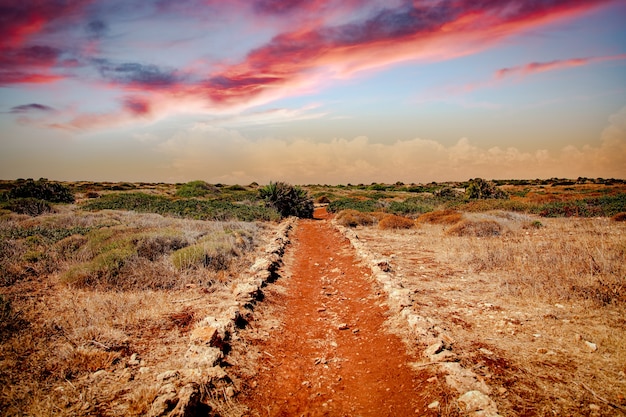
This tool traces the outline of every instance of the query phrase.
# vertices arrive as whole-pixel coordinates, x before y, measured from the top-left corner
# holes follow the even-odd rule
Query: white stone
[[[431,403],[428,406],[429,409],[435,409],[439,407],[439,401],[435,401]]]

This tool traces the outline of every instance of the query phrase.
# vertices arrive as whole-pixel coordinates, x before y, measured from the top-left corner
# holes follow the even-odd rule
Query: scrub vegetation
[[[178,368],[188,344],[190,330],[202,318],[230,309],[237,280],[248,270],[285,216],[312,217],[314,201],[334,214],[334,221],[384,245],[404,237],[401,248],[425,247],[409,259],[426,259],[435,247],[441,262],[454,262],[453,270],[491,280],[503,297],[522,298],[529,303],[585,303],[589,317],[615,317],[626,304],[624,227],[626,215],[626,185],[624,181],[580,178],[576,180],[494,181],[475,180],[446,184],[292,185],[278,182],[265,186],[209,184],[201,180],[180,184],[61,182],[45,180],[0,181],[0,387],[0,415],[146,415],[159,392],[155,383],[156,373]],[[229,400],[215,385],[203,386],[202,403],[229,416]],[[459,294],[465,290],[458,284],[451,284]]]

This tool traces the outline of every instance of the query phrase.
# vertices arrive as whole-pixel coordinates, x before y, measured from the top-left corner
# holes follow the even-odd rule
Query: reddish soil
[[[386,316],[385,297],[377,290],[370,277],[371,271],[359,263],[349,242],[325,220],[325,211],[316,211],[316,220],[301,220],[292,235],[292,244],[285,256],[285,266],[278,281],[266,291],[265,303],[278,312],[280,323],[259,346],[258,374],[244,383],[248,387],[238,396],[250,409],[250,416],[397,416],[437,414],[435,410],[429,410],[427,404],[439,396],[441,386],[426,368],[417,372],[410,367],[409,363],[416,360],[407,354],[406,347],[400,339],[386,330]]]

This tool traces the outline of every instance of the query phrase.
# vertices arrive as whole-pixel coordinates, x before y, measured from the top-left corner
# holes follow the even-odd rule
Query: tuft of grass
[[[466,219],[457,223],[447,230],[448,235],[458,236],[487,237],[498,236],[502,234],[502,226],[495,220],[484,219],[474,220]]]
[[[336,217],[337,224],[347,227],[368,226],[375,224],[378,220],[377,216],[372,213],[365,213],[357,210],[351,209],[347,209],[339,212]]]
[[[415,226],[415,222],[407,217],[399,216],[392,214],[387,215],[379,221],[378,226],[381,229],[409,229]]]
[[[457,223],[462,220],[463,214],[455,210],[449,209],[445,209],[423,214],[417,219],[417,223],[428,223],[433,224],[452,225]]]

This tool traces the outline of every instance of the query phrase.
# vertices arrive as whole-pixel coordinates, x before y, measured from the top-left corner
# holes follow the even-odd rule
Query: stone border
[[[207,316],[195,325],[190,334],[190,344],[185,356],[186,368],[178,370],[168,370],[155,377],[161,385],[157,395],[147,415],[151,417],[184,417],[200,412],[203,405],[200,403],[203,387],[212,386],[222,390],[225,397],[235,396],[235,390],[227,373],[221,364],[230,347],[231,335],[247,324],[254,306],[263,297],[261,288],[276,279],[276,272],[281,265],[286,246],[289,242],[289,234],[297,220],[296,218],[288,218],[281,223],[274,237],[266,247],[263,253],[253,264],[246,273],[233,282],[232,303],[219,317]]]
[[[428,365],[438,366],[440,370],[446,373],[446,383],[462,395],[456,399],[459,407],[467,416],[476,417],[499,417],[496,404],[489,396],[491,389],[484,381],[479,380],[474,372],[463,367],[455,360],[456,355],[453,351],[454,339],[430,317],[423,317],[414,313],[411,307],[415,301],[411,290],[403,287],[401,280],[396,277],[393,271],[391,259],[379,257],[368,248],[359,238],[355,230],[339,225],[333,219],[332,224],[348,239],[363,262],[370,267],[373,276],[386,292],[389,307],[393,314],[401,317],[412,335],[422,341],[428,346],[423,352],[423,356],[430,361],[423,364],[416,364],[417,367]]]

